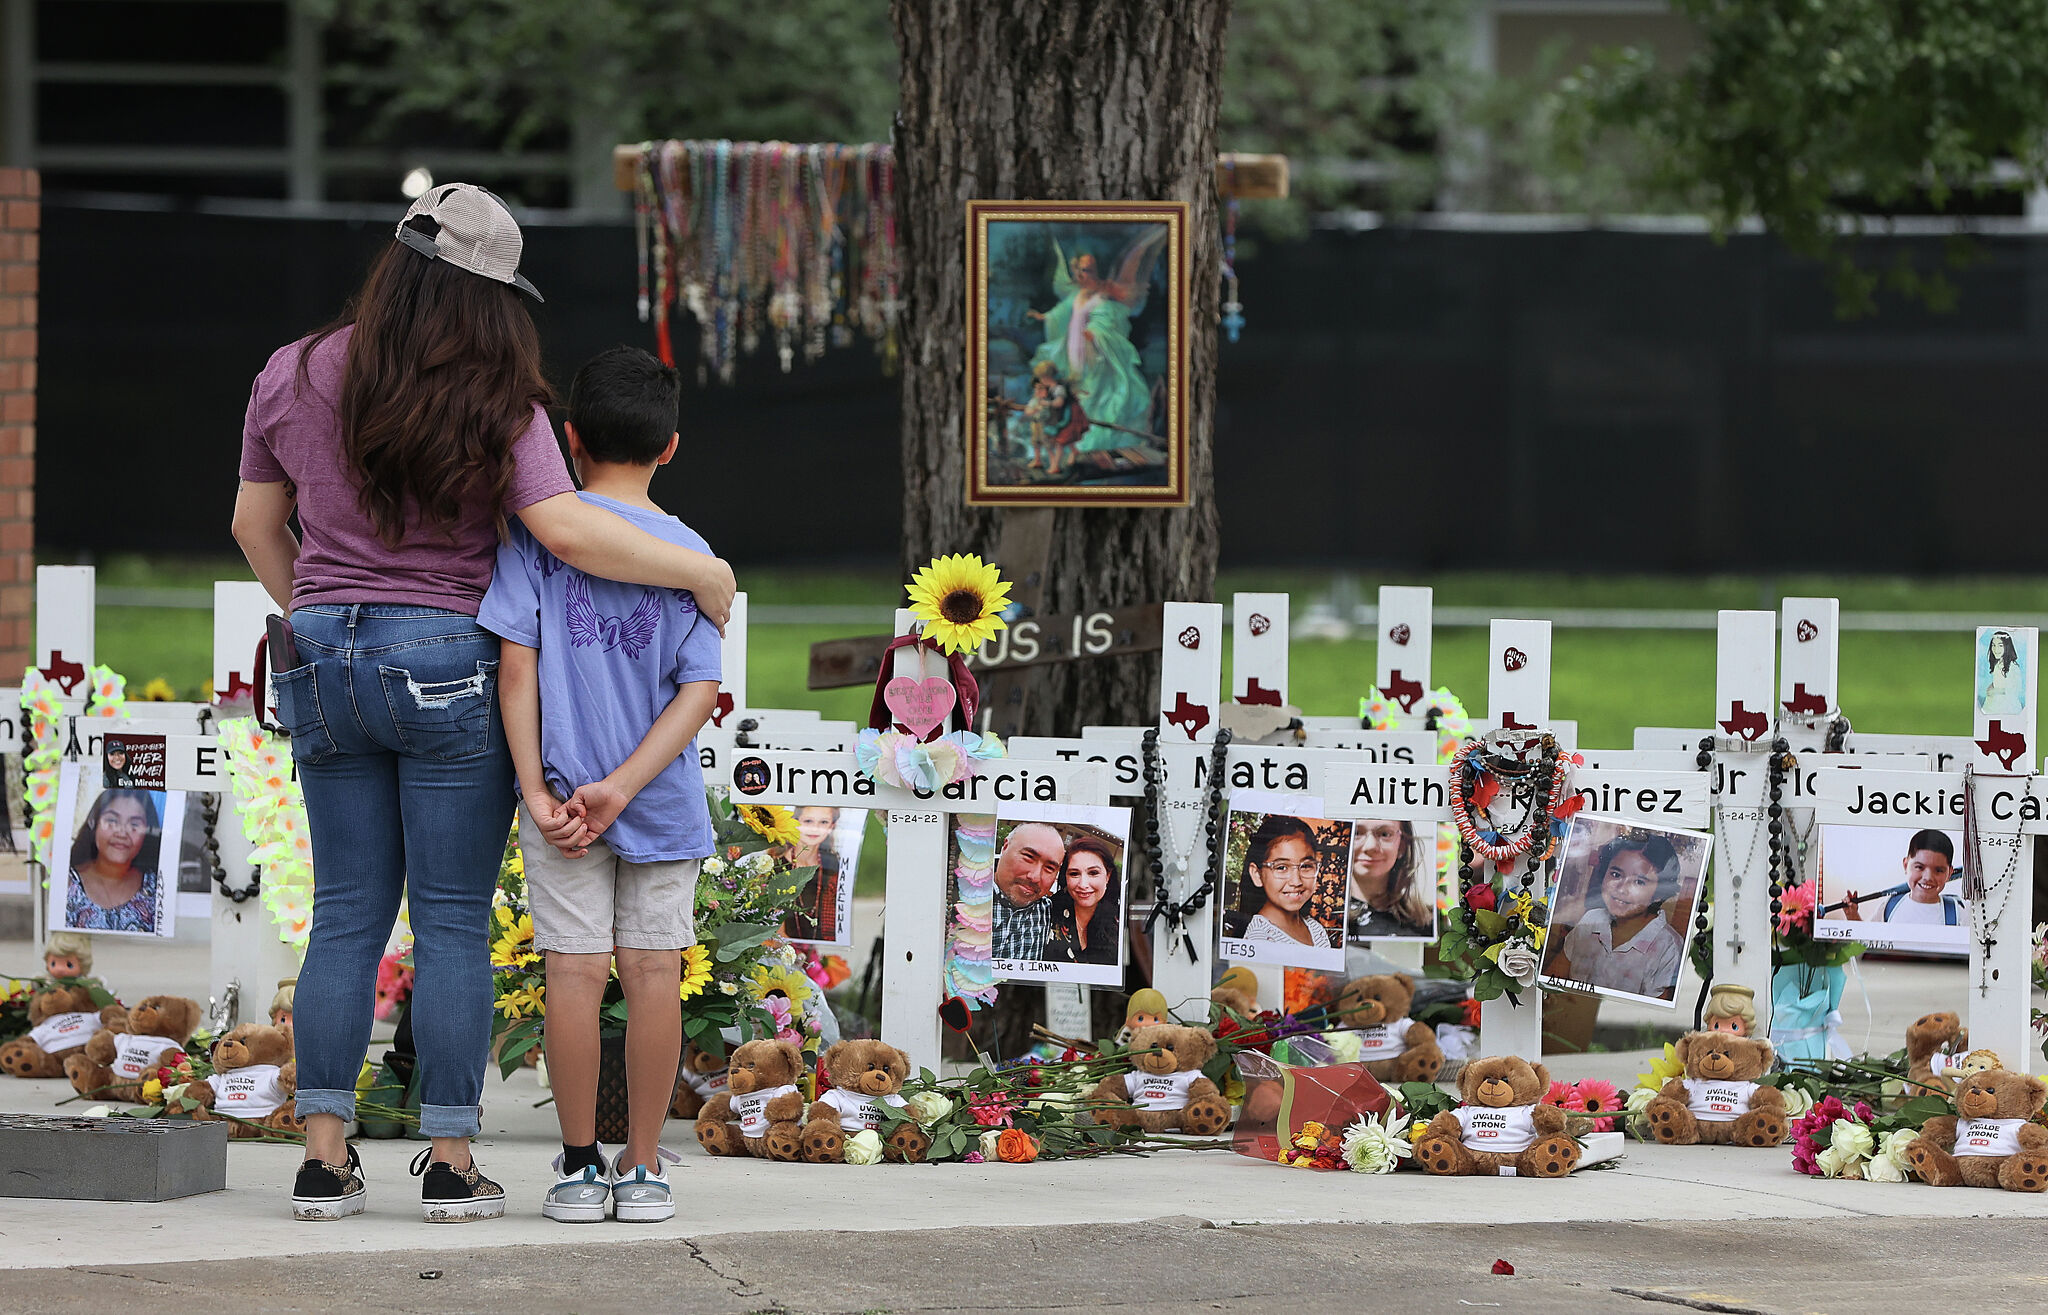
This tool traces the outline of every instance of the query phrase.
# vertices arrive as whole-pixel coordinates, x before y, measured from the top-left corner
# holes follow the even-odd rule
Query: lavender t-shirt
[[[720,680],[722,647],[716,627],[702,620],[690,592],[629,584],[593,577],[563,563],[516,523],[498,553],[497,569],[479,615],[479,625],[507,641],[538,649],[542,766],[550,789],[561,799],[610,773],[630,756],[684,683]],[[715,848],[695,742],[630,802],[602,839],[618,856],[634,862],[666,862],[709,856]],[[674,517],[585,491],[577,496],[666,541],[709,554],[707,542]]]
[[[338,407],[351,326],[330,336],[311,351],[304,381],[298,373],[303,339],[277,351],[254,382],[246,416],[240,470],[242,480],[261,483],[293,482],[303,540],[295,571],[293,606],[364,603],[427,606],[475,615],[490,581],[497,547],[496,512],[480,495],[465,502],[458,522],[446,529],[418,527],[409,509],[407,535],[396,549],[383,544],[357,500],[359,486],[344,463]],[[511,474],[503,510],[510,514],[574,488],[544,410],[536,404],[531,425],[513,442]]]

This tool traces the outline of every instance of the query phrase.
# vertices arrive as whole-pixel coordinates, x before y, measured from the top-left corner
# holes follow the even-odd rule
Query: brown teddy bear
[[[1541,1103],[1552,1082],[1545,1066],[1516,1057],[1498,1056],[1470,1061],[1460,1072],[1457,1085],[1464,1106],[1436,1114],[1415,1147],[1415,1159],[1427,1173],[1447,1176],[1496,1175],[1562,1178],[1576,1168],[1581,1148],[1565,1133],[1566,1115],[1562,1108]]]
[[[685,1044],[680,1067],[679,1080],[670,1108],[671,1118],[694,1119],[700,1114],[708,1100],[727,1091],[727,1059],[723,1056],[714,1056],[700,1048],[693,1041]]]
[[[2001,1187],[2011,1191],[2041,1192],[2048,1187],[2048,1128],[2031,1121],[2048,1103],[2048,1081],[2000,1069],[1973,1073],[1961,1081],[1953,1099],[1957,1114],[1929,1118],[1907,1150],[1908,1163],[1922,1181],[1935,1186]]]
[[[1250,968],[1240,963],[1230,967],[1213,986],[1210,997],[1212,1004],[1221,1007],[1216,1015],[1219,1020],[1231,1012],[1243,1018],[1249,1018],[1258,1012],[1257,1002],[1258,984],[1256,976]]]
[[[1331,1006],[1330,1017],[1346,1026],[1360,1042],[1359,1060],[1373,1077],[1382,1082],[1435,1081],[1445,1061],[1432,1027],[1407,1017],[1415,994],[1412,981],[1404,975],[1393,974],[1355,978],[1346,983]]]
[[[1954,1077],[1947,1071],[1969,1051],[1968,1032],[1958,1015],[1952,1012],[1936,1012],[1922,1016],[1909,1025],[1906,1032],[1907,1078],[1939,1094],[1953,1095]],[[1922,1088],[1909,1085],[1907,1096],[1924,1094]]]
[[[882,1105],[903,1109],[907,1102],[899,1093],[912,1071],[908,1055],[878,1040],[847,1040],[836,1043],[823,1054],[823,1064],[833,1086],[808,1108],[802,1133],[802,1158],[811,1163],[843,1163],[845,1138],[866,1130],[879,1131],[883,1124]],[[892,1161],[921,1162],[931,1142],[914,1120],[899,1123],[885,1140],[885,1156]]]
[[[179,1059],[204,1014],[197,1001],[184,997],[154,996],[142,1000],[131,1012],[113,1004],[101,1010],[101,1029],[82,1048],[67,1055],[63,1069],[78,1094],[118,1101],[140,1101],[142,1084],[160,1067]]]
[[[1157,1132],[1178,1128],[1198,1136],[1214,1136],[1229,1126],[1230,1110],[1215,1084],[1200,1071],[1215,1054],[1216,1043],[1209,1030],[1171,1024],[1154,1024],[1139,1028],[1132,1037],[1129,1056],[1137,1072],[1104,1078],[1090,1096],[1097,1120],[1108,1126]]]
[[[1782,1092],[1756,1082],[1769,1068],[1775,1055],[1770,1042],[1719,1031],[1686,1033],[1674,1046],[1675,1057],[1685,1066],[1685,1077],[1670,1079],[1644,1109],[1645,1118],[1656,1140],[1669,1145],[1711,1144],[1774,1148],[1784,1141],[1791,1126]]]
[[[305,1124],[295,1110],[296,1068],[293,1035],[289,1029],[250,1022],[236,1027],[216,1044],[212,1059],[214,1075],[188,1084],[183,1094],[199,1104],[193,1118],[203,1120],[233,1117],[229,1130],[230,1138],[260,1138],[268,1132],[303,1133]]]
[[[805,1105],[797,1083],[803,1072],[802,1054],[793,1043],[757,1039],[734,1048],[728,1066],[726,1092],[709,1098],[697,1118],[696,1129],[700,1144],[713,1155],[750,1155],[787,1161],[799,1159],[801,1128]]]
[[[23,1079],[45,1079],[65,1077],[65,1057],[83,1047],[101,1027],[100,1011],[89,986],[61,979],[32,996],[27,1013],[32,1030],[0,1045],[0,1072]]]

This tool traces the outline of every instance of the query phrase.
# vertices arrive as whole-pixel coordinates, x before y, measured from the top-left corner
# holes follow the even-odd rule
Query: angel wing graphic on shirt
[[[653,640],[660,620],[660,599],[653,590],[644,590],[641,601],[630,616],[623,618],[601,614],[591,598],[586,577],[580,572],[573,572],[566,586],[566,623],[571,642],[576,647],[602,646],[605,650],[622,649],[629,658],[638,659]]]

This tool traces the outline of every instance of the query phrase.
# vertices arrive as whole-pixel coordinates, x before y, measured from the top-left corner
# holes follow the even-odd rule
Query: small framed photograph
[[[1128,808],[1017,802],[998,805],[991,943],[995,979],[1052,981],[1111,986],[1122,985],[1127,880],[1125,869],[1130,813]]]
[[[1853,940],[1874,948],[1968,955],[1972,921],[1968,902],[1961,898],[1964,850],[1960,830],[1825,825],[1819,828],[1820,864],[1813,933],[1816,940]]]
[[[1345,934],[1354,845],[1351,822],[1321,818],[1321,799],[1240,791],[1233,794],[1222,879],[1220,954],[1224,960],[1339,972],[1344,970]]]
[[[101,934],[169,938],[175,934],[179,857],[186,810],[185,792],[127,786],[107,788],[100,785],[108,768],[99,757],[65,761],[60,773],[50,884],[49,927]]]
[[[1977,710],[1988,715],[2017,716],[2026,712],[2027,675],[2032,659],[2031,647],[2032,631],[2023,629],[2016,633],[2010,629],[1986,626],[1977,630],[1975,695]]]
[[[794,807],[800,842],[781,852],[796,867],[816,867],[816,874],[799,890],[793,906],[785,911],[783,935],[790,942],[834,946],[852,945],[852,899],[868,815],[867,810],[816,806]]]
[[[1187,378],[1190,274],[1185,202],[968,202],[967,357],[967,501],[970,505],[1183,506],[1189,502]]]
[[[1571,820],[1556,871],[1539,979],[1545,987],[1605,995],[1672,1007],[1693,927],[1693,914],[1711,850],[1712,837],[1709,833],[1638,825],[1624,820],[1581,814]]]
[[[1348,943],[1391,942],[1433,942],[1438,939],[1437,921],[1443,856],[1439,852],[1437,826],[1401,820],[1378,819],[1353,822],[1349,874]]]

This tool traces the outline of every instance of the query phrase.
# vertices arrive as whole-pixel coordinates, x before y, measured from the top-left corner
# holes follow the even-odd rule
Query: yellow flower
[[[146,701],[175,701],[176,696],[175,690],[168,681],[160,676],[149,681],[140,691],[139,698]]]
[[[1415,1121],[1410,1128],[1408,1134],[1411,1144],[1418,1143],[1427,1132],[1429,1125],[1427,1121]]]
[[[543,988],[531,987],[522,987],[509,992],[498,999],[496,1008],[509,1019],[543,1016],[545,1012]]]
[[[520,966],[530,961],[532,954],[530,948],[534,933],[530,914],[511,915],[510,908],[500,908],[497,912],[498,920],[505,932],[494,941],[491,952],[491,962],[494,967],[507,967]]]
[[[691,945],[683,951],[680,999],[687,1000],[703,992],[711,979],[711,965],[709,952],[701,945]]]
[[[793,1010],[801,1011],[801,1007],[808,998],[813,984],[803,972],[792,966],[757,963],[752,969],[747,983],[750,999],[758,1003],[778,991],[788,999]]]
[[[741,804],[737,806],[738,815],[747,826],[772,844],[783,845],[797,845],[801,839],[796,820],[791,809],[778,805]]]
[[[1637,1076],[1636,1085],[1642,1087],[1660,1088],[1671,1079],[1683,1076],[1685,1071],[1684,1064],[1677,1059],[1675,1045],[1666,1042],[1662,1059],[1653,1061],[1649,1070]]]
[[[970,554],[938,557],[914,575],[908,590],[912,614],[924,623],[923,633],[951,654],[978,647],[1007,624],[999,615],[1009,602],[1010,585],[1001,579],[997,567]]]
[[[145,1082],[140,1090],[143,1101],[147,1104],[155,1104],[159,1102],[163,1089],[160,1078],[152,1077]]]

